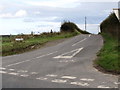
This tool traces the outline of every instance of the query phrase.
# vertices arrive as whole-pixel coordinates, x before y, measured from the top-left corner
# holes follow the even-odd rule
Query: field
[[[68,38],[79,34],[78,32],[74,32],[72,33],[43,33],[39,35],[12,35],[9,37],[2,37],[2,44],[0,44],[0,47],[2,47],[2,56],[4,56],[16,54],[25,52],[31,50],[42,47],[44,44],[50,41],[52,41],[60,39]],[[23,37],[24,39],[24,40],[20,42],[16,41],[15,40],[16,37]]]
[[[104,70],[102,71],[106,70],[107,72],[111,72],[115,74],[120,74],[120,59],[119,61],[120,55],[119,57],[120,54],[118,44],[118,39],[110,36],[111,35],[106,34],[102,34],[102,35],[104,39],[104,45],[99,54],[98,55],[98,60],[96,60],[96,62],[100,69],[101,67],[101,70]]]

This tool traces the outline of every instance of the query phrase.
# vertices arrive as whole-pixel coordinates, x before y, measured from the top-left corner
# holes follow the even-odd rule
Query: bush
[[[60,30],[62,32],[78,32],[84,34],[91,34],[89,32],[85,31],[83,31],[80,29],[78,27],[75,23],[67,21],[69,22],[66,22],[66,21],[61,25]]]
[[[114,37],[120,38],[119,33],[120,35],[120,23],[115,14],[116,13],[111,13],[108,18],[107,18],[101,23],[100,28],[102,33],[106,33],[112,35]]]

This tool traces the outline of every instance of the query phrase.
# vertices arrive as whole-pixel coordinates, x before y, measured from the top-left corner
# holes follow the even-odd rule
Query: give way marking
[[[63,54],[59,55],[55,57],[52,57],[56,59],[61,58],[71,58],[78,54],[83,48],[84,47],[73,50],[69,52],[67,52]],[[73,55],[69,55],[69,56],[65,54],[71,54]]]

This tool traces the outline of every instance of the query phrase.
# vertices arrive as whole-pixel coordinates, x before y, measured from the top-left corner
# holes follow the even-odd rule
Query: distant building
[[[120,23],[120,8],[114,8],[113,10],[115,14],[119,21]]]

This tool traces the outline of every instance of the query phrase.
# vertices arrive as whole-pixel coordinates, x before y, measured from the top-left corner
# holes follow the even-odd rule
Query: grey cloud
[[[104,17],[105,17],[110,13],[104,13],[103,10],[106,10],[111,9],[112,11],[112,8],[117,7],[117,3],[109,2],[104,2],[106,3],[102,2],[96,3],[97,2],[92,3],[88,2],[83,2],[85,3],[82,3],[78,6],[74,8],[66,8],[50,7],[33,6],[35,7],[26,5],[23,4],[23,5],[12,3],[8,4],[7,8],[3,11],[6,12],[16,13],[14,12],[21,9],[22,9],[27,11],[28,15],[26,19],[23,20],[26,22],[34,22],[43,20],[48,21],[60,22],[64,20],[68,20],[73,21],[79,23],[83,23],[84,21],[84,17],[87,16],[90,21],[94,20],[96,21],[92,23],[98,23],[102,20],[100,19],[104,19]],[[55,19],[51,20],[47,20],[45,19],[49,17],[58,17]],[[36,14],[35,13],[35,12],[41,12]],[[100,14],[103,13],[105,14]]]

